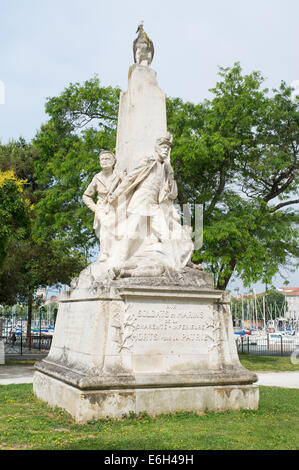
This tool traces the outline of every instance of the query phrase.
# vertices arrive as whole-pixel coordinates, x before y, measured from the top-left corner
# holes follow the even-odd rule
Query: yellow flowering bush
[[[23,194],[23,187],[26,182],[25,180],[18,179],[12,170],[5,171],[0,171],[0,271],[4,261],[4,260],[8,250],[10,240],[15,239],[21,239],[25,237],[30,224],[29,213],[29,201],[24,198]]]
[[[16,177],[13,170],[9,170],[5,171],[4,172],[0,170],[0,188],[2,188],[7,181],[14,181],[17,187],[20,192],[23,192],[23,184],[27,183],[26,182],[26,180],[21,180]]]

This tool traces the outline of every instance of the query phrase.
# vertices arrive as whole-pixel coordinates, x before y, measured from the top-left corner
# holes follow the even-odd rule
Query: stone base
[[[199,273],[196,285],[186,274],[182,279],[155,279],[155,285],[148,279],[136,279],[112,281],[106,285],[95,285],[91,283],[89,288],[76,287],[62,294],[51,349],[47,357],[35,365],[34,391],[37,396],[51,405],[63,407],[78,421],[83,422],[103,416],[121,417],[122,413],[145,411],[152,415],[180,410],[219,410],[249,408],[256,408],[258,404],[258,388],[252,385],[257,381],[257,375],[241,367],[236,348],[230,312],[229,298],[224,292],[213,289],[209,280],[203,273]]]
[[[63,408],[73,416],[78,423],[83,423],[108,416],[112,418],[120,418],[126,413],[132,412],[137,413],[146,412],[152,416],[180,411],[193,411],[199,414],[206,411],[212,411],[216,412],[228,410],[251,409],[258,409],[259,389],[257,385],[204,386],[196,387],[145,388],[135,389],[99,390],[84,391],[37,371],[34,377],[34,391],[37,397],[48,403],[52,407],[58,406]]]

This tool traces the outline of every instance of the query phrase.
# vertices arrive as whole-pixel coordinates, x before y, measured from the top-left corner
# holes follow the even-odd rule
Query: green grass
[[[34,365],[37,361],[37,359],[21,359],[19,360],[9,360],[5,361],[5,365]],[[0,366],[1,368],[1,364]]]
[[[299,364],[292,364],[290,357],[272,356],[262,356],[256,355],[240,354],[239,356],[241,364],[246,368],[253,371],[299,371]]]
[[[260,402],[259,409],[255,411],[246,411],[215,413],[207,413],[199,416],[195,413],[179,413],[152,418],[145,416],[126,418],[122,420],[101,420],[83,425],[76,424],[68,414],[59,408],[52,409],[34,396],[31,384],[0,386],[0,449],[47,449],[134,450],[155,450],[248,449],[263,449],[292,450],[299,449],[299,411],[298,407],[299,391],[295,389],[286,389],[271,387],[260,387]]]
[[[245,353],[239,355],[240,360],[243,366],[250,370],[255,371],[299,371],[299,364],[292,364],[290,358],[291,357],[269,356],[250,355]],[[8,360],[5,365],[34,365],[38,359],[18,359],[16,360]]]

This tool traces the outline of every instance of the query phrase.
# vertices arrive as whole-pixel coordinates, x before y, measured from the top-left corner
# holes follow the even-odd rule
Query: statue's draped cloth
[[[143,266],[162,266],[175,269],[180,269],[186,266],[192,255],[193,245],[190,232],[192,228],[181,225],[180,216],[173,203],[177,195],[177,186],[175,180],[169,176],[172,170],[169,162],[161,163],[156,157],[148,157],[124,178],[114,192],[115,197],[118,197],[118,204],[115,209],[116,231],[116,239],[123,241],[122,250],[125,246],[126,257],[123,261],[127,267],[133,268]]]

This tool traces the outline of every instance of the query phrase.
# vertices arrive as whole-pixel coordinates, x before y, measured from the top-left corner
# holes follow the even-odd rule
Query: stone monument
[[[140,24],[138,28],[138,37],[134,43],[134,65],[129,69],[128,91],[120,96],[116,154],[106,151],[100,153],[101,172],[94,177],[83,195],[84,202],[94,213],[94,228],[100,242],[100,255],[97,261],[88,266],[71,284],[71,288],[61,294],[53,342],[48,356],[36,365],[34,380],[34,391],[37,396],[51,405],[65,408],[79,423],[104,416],[121,417],[123,413],[144,411],[153,415],[181,410],[214,411],[258,408],[258,395],[257,376],[242,367],[239,361],[233,333],[229,294],[214,289],[211,275],[191,262],[193,247],[190,227],[181,225],[180,216],[174,204],[177,188],[170,161],[172,137],[167,131],[165,96],[158,86],[155,73],[150,67],[154,52],[153,45]]]

